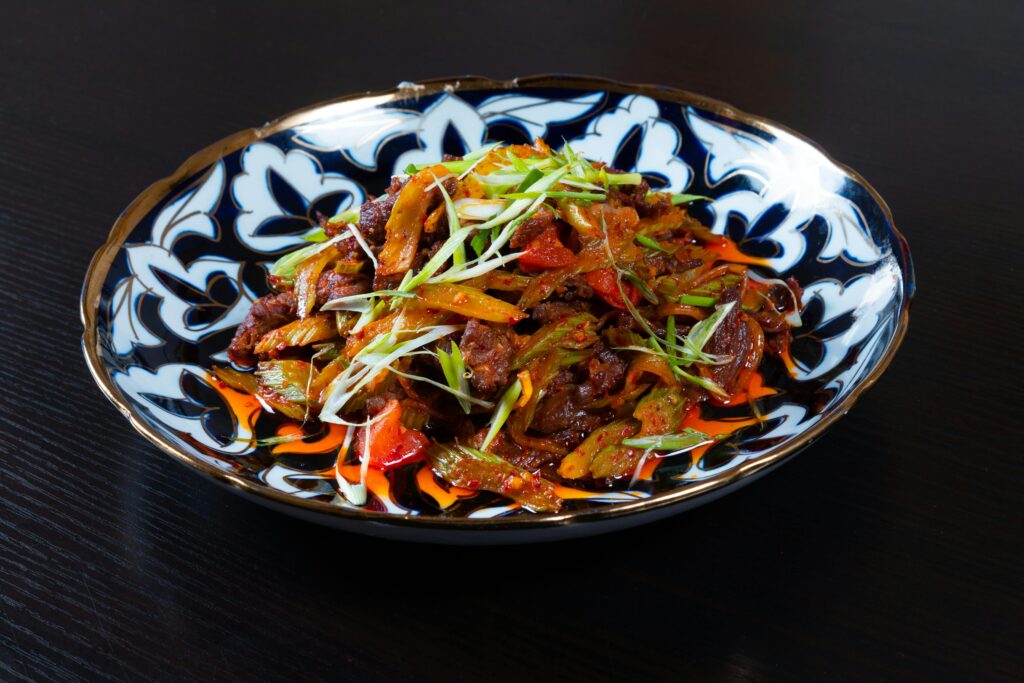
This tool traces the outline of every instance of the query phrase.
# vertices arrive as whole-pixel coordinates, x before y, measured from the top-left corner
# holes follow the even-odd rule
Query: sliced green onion
[[[476,254],[478,258],[483,254],[487,247],[490,240],[490,230],[483,230],[477,232],[470,241],[471,246]]]
[[[713,199],[707,196],[681,193],[674,193],[670,195],[670,201],[672,205],[686,204],[697,201],[713,201]]]
[[[451,394],[463,405],[467,413],[469,412],[468,405],[475,404],[489,409],[494,407],[494,403],[474,397],[468,393],[453,387],[449,384],[443,384],[427,377],[410,373],[403,372],[392,366],[386,367],[390,372],[405,378],[430,384]]]
[[[591,192],[555,191],[550,191],[546,192],[525,192],[507,193],[500,196],[506,199],[535,199],[544,195],[551,198],[564,198],[594,201],[604,200],[607,195]]]
[[[412,175],[426,168],[438,165],[444,166],[445,168],[454,173],[462,173],[467,171],[495,147],[500,143],[493,143],[481,147],[465,154],[462,159],[444,162],[437,164],[433,163],[417,164],[411,164],[406,167],[404,171],[407,174]]]
[[[447,446],[441,445],[442,448],[449,451],[454,451],[460,454],[465,455],[488,462],[499,463],[506,462],[502,458],[475,448],[461,444],[456,444],[453,449]]]
[[[732,309],[736,302],[730,302],[716,308],[715,313],[693,325],[689,333],[683,340],[683,345],[690,354],[698,361],[703,354],[703,348],[711,338],[726,316]]]
[[[372,292],[347,296],[325,302],[320,308],[321,311],[340,311],[345,310],[361,312],[373,306],[372,299],[380,297],[394,297],[411,298],[415,297],[414,293],[396,290],[380,290]]]
[[[349,224],[358,223],[360,216],[360,208],[356,207],[337,214],[329,219],[329,223],[336,223],[343,222]]]
[[[272,446],[304,440],[308,438],[315,438],[322,435],[322,430],[320,433],[310,434],[301,433],[297,434],[283,435],[254,439],[250,442],[257,447],[265,447]],[[249,439],[234,439],[234,441],[243,442],[249,442]]]
[[[318,228],[310,233],[301,237],[302,240],[314,243],[320,243],[326,241],[328,238],[326,234],[322,228]]]
[[[482,444],[482,450],[486,451],[512,412],[513,407],[520,397],[522,390],[522,384],[517,378],[514,383],[507,389],[500,399],[494,412],[490,422],[490,427]]]
[[[621,274],[637,288],[646,300],[653,304],[658,304],[659,300],[644,281],[632,272],[624,269]]]
[[[270,274],[276,277],[281,277],[288,278],[293,277],[298,267],[308,258],[324,250],[332,244],[339,241],[349,233],[343,233],[324,242],[309,245],[296,250],[284,255],[275,262],[269,270]]]
[[[485,221],[497,215],[504,209],[507,204],[504,200],[498,199],[466,198],[461,198],[455,201],[455,205],[460,219],[472,221]]]
[[[629,447],[650,449],[656,451],[678,451],[684,449],[691,449],[715,440],[710,436],[693,428],[685,428],[681,433],[675,434],[653,435],[623,439],[622,444]]]
[[[597,192],[605,192],[607,188],[587,181],[586,179],[569,175],[562,179],[561,183],[568,186],[575,187],[585,190],[591,190]]]
[[[712,297],[693,295],[681,295],[678,300],[680,304],[701,307],[709,307],[714,306],[717,300]]]
[[[501,144],[499,141],[479,147],[475,150],[469,152],[463,156],[463,160],[474,161],[481,159],[495,148]]]
[[[606,173],[603,179],[607,185],[639,185],[643,180],[642,174],[638,173],[624,173],[620,174],[614,173]]]
[[[672,370],[677,376],[705,389],[711,393],[719,397],[724,399],[728,398],[728,394],[716,383],[700,376],[688,373],[677,366],[673,364]]]
[[[345,423],[339,414],[351,399],[371,381],[378,371],[388,368],[396,360],[461,329],[461,326],[449,325],[437,325],[423,328],[415,331],[416,336],[398,343],[395,332],[378,336],[353,357],[352,362],[331,384],[320,416],[321,421],[340,423]]]
[[[349,333],[359,332],[363,327],[377,319],[384,310],[386,306],[386,302],[380,301],[367,310],[361,311],[359,317],[354,324]]]
[[[635,238],[636,241],[647,248],[669,254],[674,253],[672,250],[665,247],[653,239],[645,235],[637,235]]]
[[[477,227],[481,229],[489,229],[507,223],[528,210],[531,205],[531,200],[513,200],[502,213]],[[543,192],[555,185],[569,170],[563,167],[549,174],[532,184],[528,189],[533,192]]]
[[[543,177],[543,173],[540,169],[534,168],[529,170],[525,177],[519,186],[518,191],[523,192]]]
[[[666,340],[670,346],[675,345],[676,341],[676,334],[675,315],[668,315],[666,321]]]
[[[465,395],[469,395],[470,391],[468,381],[466,377],[466,370],[462,354],[458,345],[453,342],[450,353],[438,348],[437,353],[443,373],[451,389]],[[469,414],[471,410],[471,402],[461,397],[457,396],[459,402],[465,413]]]
[[[448,283],[462,281],[478,277],[497,269],[518,258],[525,252],[517,252],[510,254],[496,257],[485,260],[477,259],[468,263],[462,268],[456,271],[449,270],[429,279],[428,282],[433,283],[443,282]]]

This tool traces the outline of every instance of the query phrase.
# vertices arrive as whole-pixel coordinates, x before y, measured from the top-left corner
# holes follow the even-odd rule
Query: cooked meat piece
[[[709,376],[729,394],[734,393],[736,383],[753,343],[752,336],[739,303],[739,290],[734,287],[725,290],[719,298],[719,304],[737,302],[722,321],[712,337],[703,349],[710,354],[728,356],[730,361],[720,365],[706,366]]]
[[[553,213],[545,207],[540,209],[530,218],[521,224],[513,235],[509,243],[511,248],[516,249],[524,247],[538,237],[548,228],[553,226],[557,228],[558,223]]]
[[[271,330],[297,319],[297,303],[295,295],[290,291],[278,294],[269,295],[256,300],[253,304],[246,317],[237,330],[228,349],[228,356],[233,362],[244,365],[252,365],[255,361],[253,351],[259,340]]]
[[[650,218],[668,213],[673,206],[667,196],[660,195],[649,200],[647,196],[651,190],[650,186],[645,180],[639,184],[631,186],[623,185],[609,193],[610,198],[622,205],[633,207],[641,218]],[[611,169],[607,169],[611,173],[622,173]]]
[[[584,300],[578,300],[569,303],[565,302],[555,301],[543,302],[534,307],[531,313],[531,318],[541,324],[548,324],[562,319],[578,312],[585,312],[590,310],[590,303]]]
[[[531,426],[537,432],[554,435],[557,441],[567,448],[574,448],[592,431],[602,424],[603,420],[600,416],[589,413],[584,408],[576,386],[568,384],[554,389],[541,401]]]
[[[495,328],[471,318],[467,324],[460,342],[460,348],[465,364],[472,372],[471,383],[474,390],[482,395],[491,395],[507,383],[509,377],[513,346],[507,330]]]
[[[589,300],[593,298],[594,294],[593,290],[586,282],[582,275],[576,274],[565,281],[565,283],[557,288],[552,298],[563,301],[573,302],[580,300]]]
[[[694,258],[689,258],[684,250],[680,249],[673,254],[669,254],[661,252],[648,252],[645,256],[644,260],[654,271],[655,276],[678,273],[684,272],[703,265],[704,261]]]
[[[405,399],[405,394],[401,386],[396,383],[390,383],[375,391],[374,395],[367,398],[366,403],[366,409],[367,415],[371,416],[375,415],[385,408],[386,404],[391,400],[401,400]]]
[[[363,204],[360,209],[359,227],[368,242],[375,244],[383,244],[386,238],[385,228],[398,196],[408,179],[393,178],[391,185],[386,189],[386,194],[381,197]]]
[[[582,363],[587,376],[585,380],[577,387],[577,392],[581,405],[586,405],[594,400],[605,396],[619,388],[625,378],[628,365],[614,352],[599,341],[595,346],[593,355]]]
[[[330,222],[329,217],[322,214],[318,214],[319,224],[328,238],[332,238],[340,234],[346,229],[348,224],[344,222],[338,222],[334,223]]]
[[[421,244],[420,248],[414,257],[412,271],[418,271],[440,250],[444,243],[443,241],[436,241],[428,245]]]
[[[490,452],[517,466],[528,470],[535,471],[544,465],[559,459],[560,455],[553,453],[530,448],[525,448],[517,443],[502,430],[495,437],[488,448]],[[489,430],[485,428],[478,431],[470,440],[470,445],[479,448],[482,444]]]
[[[610,192],[610,198],[617,200],[624,206],[631,206],[636,209],[640,214],[640,209],[646,206],[647,202],[646,198],[651,189],[649,184],[645,181],[641,181],[639,185],[620,185]],[[620,173],[610,169],[608,169],[610,173]]]
[[[316,286],[317,306],[321,305],[329,301],[351,295],[365,293],[370,291],[370,283],[367,277],[359,274],[353,275],[338,273],[332,270],[321,274]]]

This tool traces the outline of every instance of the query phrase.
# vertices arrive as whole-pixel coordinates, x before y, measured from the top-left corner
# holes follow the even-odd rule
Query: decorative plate
[[[760,475],[806,446],[843,414],[886,368],[906,331],[914,280],[909,250],[882,199],[858,174],[832,160],[814,144],[776,124],[709,99],[674,89],[579,77],[543,76],[501,82],[478,78],[402,85],[386,92],[352,96],[304,109],[258,128],[235,134],[195,154],[172,176],[150,186],[121,215],[89,268],[82,297],[85,358],[100,388],[142,434],[180,462],[268,506],[343,529],[389,537],[442,542],[513,542],[587,535],[663,517],[711,499]],[[461,154],[491,141],[523,143],[539,135],[554,144],[567,140],[584,156],[643,174],[655,188],[712,196],[697,217],[785,276],[794,275],[804,287],[803,326],[796,331],[789,370],[779,363],[769,382],[780,391],[758,399],[762,420],[749,419],[738,433],[695,456],[669,460],[627,490],[582,492],[557,514],[531,514],[484,493],[463,499],[412,475],[379,476],[369,482],[373,496],[367,508],[350,507],[336,492],[333,469],[338,434],[329,431],[321,440],[254,448],[252,436],[268,429],[256,401],[243,401],[209,379],[208,368],[227,362],[225,348],[253,300],[267,292],[264,267],[314,227],[317,212],[332,215],[384,190],[391,176],[410,164],[438,161],[444,153]]]

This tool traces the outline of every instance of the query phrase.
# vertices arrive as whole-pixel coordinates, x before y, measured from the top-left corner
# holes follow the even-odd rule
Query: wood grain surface
[[[692,680],[855,681],[1020,680],[1024,676],[1021,380],[1024,115],[1024,4],[1017,1],[702,3],[353,3],[2,3],[0,11],[0,258],[3,389],[0,410],[0,681],[291,681]],[[727,101],[800,130],[863,174],[887,199],[914,252],[919,284],[908,338],[886,375],[822,440],[781,470],[722,500],[663,522],[608,536],[559,544],[506,548],[449,548],[388,543],[319,528],[273,513],[198,478],[137,436],[94,387],[81,358],[78,298],[86,264],[118,213],[140,190],[219,137],[312,102],[408,80],[472,72],[501,78],[554,70],[678,86]]]

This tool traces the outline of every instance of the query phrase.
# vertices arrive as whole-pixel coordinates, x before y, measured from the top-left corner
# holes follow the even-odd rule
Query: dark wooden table
[[[616,2],[466,5],[327,2],[260,8],[247,2],[179,5],[6,3],[0,13],[0,232],[4,388],[0,400],[0,681],[148,680],[467,680],[1021,680],[1024,624],[1020,367],[1024,126],[1024,3],[935,1],[925,2],[663,3]],[[667,84],[711,95],[799,129],[865,175],[888,200],[913,249],[920,281],[909,336],[885,377],[826,437],[789,465],[740,492],[677,518],[610,536],[552,545],[504,548],[449,548],[388,543],[326,530],[264,510],[191,474],[134,433],[94,387],[80,356],[77,298],[87,261],[120,210],[145,186],[215,139],[314,101],[409,80],[468,72],[501,77],[556,70]]]

